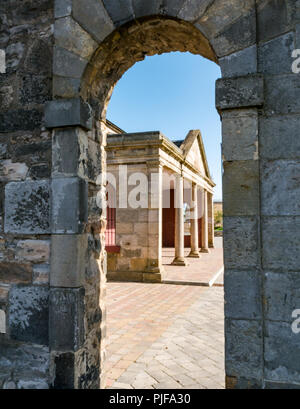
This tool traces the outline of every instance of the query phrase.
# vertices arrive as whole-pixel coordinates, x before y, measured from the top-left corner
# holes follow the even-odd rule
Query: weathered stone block
[[[129,222],[130,223],[120,222],[122,223],[118,223],[118,235],[124,234],[129,235],[127,234],[133,233],[134,224]]]
[[[225,314],[227,318],[244,319],[257,319],[261,317],[261,278],[260,273],[256,272],[241,271],[237,272],[225,270],[224,280],[225,300]]]
[[[16,42],[11,44],[6,47],[6,72],[10,72],[17,71],[19,67],[22,60],[24,54],[25,46],[22,42]]]
[[[53,76],[53,97],[56,98],[60,97],[61,98],[71,98],[78,97],[79,95],[80,85],[81,81],[80,79],[72,78],[61,77],[57,76]]]
[[[270,381],[274,381],[284,383],[294,383],[292,382],[300,383],[300,352],[299,335],[292,332],[291,323],[266,321],[265,326],[264,352],[265,370],[265,377]]]
[[[0,182],[17,181],[24,180],[26,177],[28,173],[28,168],[26,164],[24,163],[15,163],[10,160],[3,160],[5,161],[1,161],[0,170]]]
[[[219,63],[221,68],[222,73],[222,77],[225,78],[244,76],[257,73],[257,46],[253,45],[241,51],[239,51],[225,57],[219,59]]]
[[[299,76],[292,73],[280,76],[267,77],[265,81],[265,111],[267,115],[285,114],[292,113],[300,113],[300,97]]]
[[[220,57],[225,56],[253,45],[256,43],[256,14],[254,8],[253,0],[251,0],[252,4],[252,9],[249,14],[243,13],[244,15],[239,19],[233,22],[230,26],[225,28],[216,38],[211,39],[211,43],[216,53]],[[235,1],[235,5],[239,2]],[[248,0],[248,4],[250,1]]]
[[[202,0],[200,3],[199,0],[188,0],[182,4],[182,6],[178,14],[178,18],[188,21],[194,22],[196,20],[200,19],[201,17],[209,7],[215,1],[211,0]]]
[[[288,25],[288,7],[287,2],[285,2],[274,0],[267,1],[269,2],[262,1],[258,3],[257,12],[258,41],[262,42],[267,40],[287,31]]]
[[[38,285],[47,285],[49,282],[50,271],[50,267],[49,264],[39,264],[33,266],[33,284]]]
[[[1,367],[0,384],[3,387],[1,380],[3,374],[6,379],[5,383],[7,386],[10,382],[15,389],[21,388],[30,382],[35,385],[42,385],[46,389],[48,384],[49,364],[49,348],[46,346],[29,344],[27,343],[22,343],[11,340],[7,340],[1,339],[1,352],[0,363]]]
[[[131,258],[130,261],[130,269],[133,271],[143,271],[146,269],[148,260],[147,259],[139,258]]]
[[[109,15],[116,26],[119,26],[129,21],[134,19],[134,13],[131,0],[116,0],[113,2],[109,0],[103,0],[103,3]]]
[[[243,77],[239,77],[230,79],[219,79],[216,83],[216,106],[218,110],[256,106],[262,106],[264,102],[264,86],[263,77],[258,74],[256,75],[251,75]]]
[[[259,164],[257,160],[247,160],[245,161],[240,161],[224,162],[223,186],[224,208],[224,216],[232,216],[247,215],[247,216],[259,214]]]
[[[229,27],[236,21],[237,21],[245,15],[247,16],[253,8],[254,4],[253,0],[250,0],[246,3],[242,3],[238,1],[234,0],[230,0],[226,2],[222,0],[216,0],[208,4],[207,3],[206,11],[202,17],[199,21],[203,26],[209,37],[215,37],[221,32],[225,31],[227,27]]]
[[[226,161],[253,160],[258,160],[258,117],[256,109],[243,109],[241,110],[226,110],[222,112],[222,136],[223,140],[222,147],[223,160]]]
[[[88,32],[100,43],[115,29],[114,25],[106,10],[101,2],[97,0],[89,0],[89,2],[83,2],[80,0],[73,0],[73,18]]]
[[[296,115],[286,116],[275,117],[260,118],[259,122],[260,126],[260,148],[259,148],[261,157],[267,159],[293,159],[300,158],[300,138],[298,137],[300,125],[300,116]]]
[[[9,329],[11,338],[20,341],[31,342],[37,344],[48,345],[48,316],[49,312],[48,307],[48,301],[49,291],[47,287],[37,286],[19,286],[12,286],[9,296]]]
[[[42,262],[49,262],[50,256],[50,241],[42,240],[22,240],[17,243],[16,254],[16,258],[21,261]]]
[[[86,132],[79,128],[63,129],[57,130],[53,133],[52,156],[52,176],[78,176],[83,177],[87,174],[88,146],[88,137]]]
[[[293,62],[292,56],[292,52],[294,49],[294,33],[288,33],[274,39],[268,42],[263,44],[258,47],[258,58],[259,72],[266,74],[276,74],[291,73],[292,62]]]
[[[158,15],[160,11],[160,7],[162,3],[162,0],[157,0],[149,1],[145,2],[144,0],[132,0],[132,3],[135,17],[138,18],[146,16],[157,15]]]
[[[180,0],[163,0],[160,6],[160,13],[164,15],[169,16],[176,17],[180,11],[183,5],[183,2]]]
[[[300,389],[300,384],[296,383],[292,384],[293,383],[288,383],[276,382],[266,381],[264,384],[264,389],[277,390],[281,390],[281,389],[285,390]]]
[[[86,175],[90,181],[94,182],[98,182],[97,181],[98,176],[101,174],[103,167],[103,163],[105,163],[105,152],[103,152],[103,147],[98,143],[90,139],[89,138],[88,143],[87,156]]]
[[[10,132],[19,131],[30,131],[41,127],[42,122],[43,118],[43,112],[39,110],[35,109],[18,109],[16,110],[12,110],[4,112],[0,112],[0,132],[6,133]]]
[[[21,80],[20,91],[20,102],[22,105],[37,104],[43,104],[47,101],[51,100],[52,94],[52,83],[50,78],[44,75],[35,75],[29,74],[31,75],[23,75]]]
[[[0,265],[0,282],[9,284],[14,283],[24,283],[22,284],[30,283],[32,279],[32,267],[29,263],[1,262]]]
[[[13,182],[7,184],[5,188],[5,233],[31,234],[45,234],[50,232],[50,186],[49,181],[45,180],[40,181],[35,181]]]
[[[75,364],[74,353],[70,352],[59,354],[54,355],[54,378],[53,387],[60,390],[67,389],[74,389],[75,373]]]
[[[241,320],[225,319],[225,367],[227,376],[242,378],[253,378],[258,380],[262,378],[263,354],[262,329],[260,322],[252,320],[251,321]]]
[[[55,15],[55,18],[58,18],[68,16],[71,14],[72,10],[72,0],[55,0],[55,7],[54,11]]]
[[[17,384],[17,389],[21,389],[38,390],[42,390],[49,389],[49,385],[47,381],[45,380],[38,380],[32,379],[34,380],[20,380]]]
[[[53,74],[55,75],[64,77],[81,78],[88,62],[87,60],[63,48],[54,46],[53,63]]]
[[[79,98],[72,99],[68,99],[52,101],[46,104],[45,113],[45,125],[47,128],[51,128],[71,126],[80,126],[86,129],[91,129],[92,125],[91,110],[90,106]]]
[[[262,389],[263,385],[263,380],[261,379],[250,378],[236,377],[226,376],[225,381],[226,385],[225,387],[230,390],[235,389],[249,390],[256,389]]]
[[[255,217],[224,217],[224,258],[227,269],[241,269],[248,270],[253,268],[256,269],[259,265],[259,250],[260,246],[259,241],[259,234],[257,218]]]
[[[88,216],[87,212],[88,196],[88,185],[84,180],[75,177],[73,178],[60,178],[52,180],[52,232],[59,234],[72,234],[81,233],[84,229]]]
[[[268,216],[274,215],[289,216],[300,216],[300,165],[299,160],[279,160],[275,161],[263,161],[261,167],[261,187],[262,209],[262,214]]]
[[[86,262],[87,240],[87,235],[53,235],[51,243],[51,266],[50,285],[53,287],[65,287],[70,288],[83,286],[84,282]]]
[[[81,347],[84,341],[84,288],[74,289],[51,288],[50,293],[49,318],[50,338],[50,346],[53,351],[76,351]]]
[[[300,259],[300,217],[278,216],[280,217],[263,217],[262,222],[262,242],[263,262],[263,266],[266,270],[271,269],[281,271],[299,271]]]
[[[0,286],[0,307],[2,307],[7,304],[9,292],[9,287],[7,286]]]
[[[145,240],[147,240],[148,230],[148,223],[134,223],[134,232],[136,232],[138,234],[143,235],[145,236]]]
[[[6,314],[5,310],[1,309],[0,310],[0,334],[5,334],[7,332],[6,329]]]
[[[39,38],[39,36],[35,36],[31,45],[27,48],[26,57],[24,63],[24,72],[34,74],[40,75],[44,75],[50,79],[52,74],[52,61],[53,55],[52,42],[49,38],[42,36],[44,38]],[[26,23],[23,27],[25,37],[28,32],[28,26]]]
[[[293,322],[295,318],[292,317],[292,312],[297,309],[299,309],[300,303],[300,273],[273,273],[269,272],[265,274],[265,281],[264,285],[265,291],[265,316],[267,320],[278,321]]]
[[[98,46],[98,43],[94,41],[90,35],[71,17],[65,17],[55,21],[54,29],[55,41],[56,46],[60,47],[80,56],[85,59],[89,59],[94,52]]]

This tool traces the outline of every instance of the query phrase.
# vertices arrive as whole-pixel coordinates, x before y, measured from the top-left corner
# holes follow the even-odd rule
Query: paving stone
[[[144,353],[138,358],[137,363],[130,364],[122,375],[117,378],[111,387],[115,388],[120,382],[135,388],[157,389],[170,388],[189,388],[190,386],[204,388],[204,383],[206,388],[224,388],[224,342],[223,305],[222,288],[204,290],[198,287],[189,287],[190,291],[195,291],[198,295],[192,304],[184,312],[176,313],[176,305],[183,297],[172,301],[173,310],[168,317],[177,317],[170,320],[164,331],[156,335],[156,340],[148,346],[144,346]],[[122,286],[116,283],[109,283],[113,292],[110,296],[108,311],[109,316],[116,307],[123,311],[126,302],[130,302],[130,293],[135,295],[134,309],[133,313],[135,321],[143,320],[141,325],[146,325],[144,316],[148,316],[148,307],[151,314],[151,319],[156,321],[156,325],[152,328],[157,328],[157,321],[161,319],[165,322],[166,318],[161,318],[164,314],[162,309],[167,307],[169,312],[168,303],[164,306],[168,289],[171,293],[181,291],[177,286],[160,285],[156,289],[151,287],[153,291],[151,303],[149,299],[149,289],[144,293],[144,284],[122,283]],[[157,292],[164,295],[156,306],[160,308],[160,312],[157,316],[153,316],[153,301]],[[127,293],[128,297],[123,298],[121,303],[116,304],[118,288],[122,289],[122,294]],[[197,355],[189,354],[187,350],[191,348],[192,343],[195,351],[206,351],[207,355]],[[135,346],[134,341],[130,337],[126,339],[134,352]],[[129,314],[123,316],[127,325],[131,322]],[[210,347],[212,341],[219,346],[215,349]],[[120,325],[120,313],[115,317]],[[199,328],[197,335],[193,335],[195,328]],[[110,342],[107,348],[109,354],[111,349]],[[150,302],[149,307],[145,306],[144,302]],[[140,301],[144,308],[138,308]],[[122,330],[117,332],[122,336]],[[129,328],[136,328],[135,324]],[[216,331],[219,335],[215,336]],[[145,373],[151,376],[145,376]],[[141,312],[137,314],[137,310]]]

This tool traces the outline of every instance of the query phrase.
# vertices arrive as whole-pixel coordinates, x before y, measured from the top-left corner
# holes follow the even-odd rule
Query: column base
[[[185,260],[184,258],[177,257],[176,256],[171,264],[173,265],[182,266],[186,266],[188,265]]]
[[[199,251],[191,251],[188,256],[188,258],[200,258],[201,256],[199,253]]]
[[[199,251],[202,253],[210,253],[210,250],[207,248],[203,248]]]

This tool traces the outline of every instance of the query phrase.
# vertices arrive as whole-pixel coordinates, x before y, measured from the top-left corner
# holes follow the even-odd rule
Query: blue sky
[[[202,134],[211,174],[216,185],[214,200],[222,200],[221,163],[221,124],[219,116],[215,108],[215,81],[222,76],[218,65],[199,56],[188,53],[173,52],[166,54],[147,57],[144,61],[136,63],[132,68],[128,70],[117,84],[114,90],[108,109],[107,118],[127,132],[139,132],[155,130],[159,130],[172,140],[184,139],[190,129],[200,129]]]

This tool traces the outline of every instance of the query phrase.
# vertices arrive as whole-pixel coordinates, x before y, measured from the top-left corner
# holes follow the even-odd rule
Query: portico
[[[111,235],[111,221],[109,220],[108,231],[110,235],[106,243],[106,248],[108,255],[108,280],[159,282],[163,280],[164,270],[162,263],[162,251],[163,247],[176,248],[172,265],[188,267],[188,258],[201,258],[201,252],[207,253],[213,240],[213,217],[209,217],[214,184],[210,176],[200,130],[190,131],[185,140],[173,142],[159,132],[153,132],[129,134],[112,134],[108,128],[107,149],[108,176],[112,179],[107,181],[114,184],[114,200],[108,202],[108,213],[116,215],[113,223],[114,231]],[[185,248],[190,248],[189,255],[185,256]],[[113,201],[115,208],[112,213],[110,206]],[[111,242],[111,236],[115,241]]]

